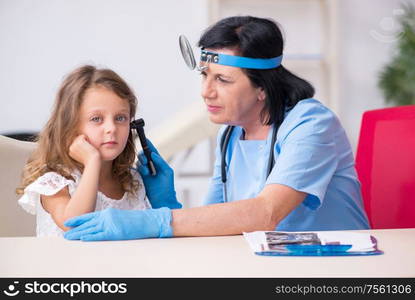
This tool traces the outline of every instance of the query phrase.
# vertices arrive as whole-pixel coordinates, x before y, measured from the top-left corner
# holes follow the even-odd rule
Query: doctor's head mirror
[[[201,67],[197,66],[193,51],[191,46],[188,40],[184,35],[180,35],[179,38],[179,43],[181,52],[184,60],[189,69],[192,70],[197,69],[195,70],[202,71],[204,70],[208,67],[206,66]]]
[[[212,51],[202,48],[200,60],[203,66],[198,66],[194,57],[193,51],[188,40],[184,35],[180,35],[179,39],[179,43],[182,55],[188,67],[192,70],[196,69],[199,71],[205,71],[208,67],[209,63],[213,63],[227,66],[231,66],[240,68],[253,69],[272,69],[276,68],[281,65],[283,55],[267,58],[262,58],[248,57],[233,55],[226,54]]]
[[[180,35],[179,38],[179,43],[181,52],[184,60],[186,64],[189,68],[190,70],[194,70],[196,67],[196,63],[193,52],[192,48],[188,40],[184,35]]]

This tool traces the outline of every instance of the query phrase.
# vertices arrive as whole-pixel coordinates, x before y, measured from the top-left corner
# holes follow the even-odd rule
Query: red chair
[[[415,105],[388,108],[368,111],[363,114],[361,129],[356,156],[356,167],[359,179],[362,185],[362,192],[365,209],[368,215],[370,224],[373,229],[400,228],[415,228]]]

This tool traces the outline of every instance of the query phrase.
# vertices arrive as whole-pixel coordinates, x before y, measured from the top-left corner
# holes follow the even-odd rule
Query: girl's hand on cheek
[[[96,159],[100,160],[100,154],[98,150],[88,142],[87,138],[85,135],[81,134],[82,135],[77,136],[72,143],[69,148],[69,153],[70,157],[77,161],[85,166],[86,166],[88,162],[93,160]]]

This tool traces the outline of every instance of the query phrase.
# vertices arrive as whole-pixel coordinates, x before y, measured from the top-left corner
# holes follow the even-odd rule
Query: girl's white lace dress
[[[19,205],[23,207],[28,213],[36,214],[36,233],[38,237],[43,236],[62,236],[64,231],[57,226],[48,212],[44,210],[40,200],[40,195],[54,195],[67,185],[71,196],[75,193],[76,189],[79,184],[81,176],[80,171],[76,171],[71,174],[75,181],[69,180],[55,172],[47,172],[25,188],[23,196],[18,201]],[[120,200],[112,199],[104,195],[102,192],[98,191],[97,196],[95,211],[102,210],[109,207],[121,209],[125,209],[142,210],[152,208],[146,197],[145,188],[140,174],[136,171],[132,170],[133,177],[139,181],[139,189],[136,196],[126,192]]]

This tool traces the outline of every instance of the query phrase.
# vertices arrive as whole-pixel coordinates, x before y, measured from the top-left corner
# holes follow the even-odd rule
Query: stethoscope
[[[228,196],[226,183],[227,181],[227,170],[226,155],[232,133],[235,126],[227,126],[224,131],[222,135],[220,140],[221,162],[221,179],[223,186],[224,201],[228,203],[227,194]],[[267,172],[266,179],[269,176],[275,164],[274,159],[274,147],[276,140],[278,130],[277,130],[276,126],[272,126],[272,135],[269,152],[269,157],[267,165]]]
[[[211,51],[208,51],[202,48],[200,61],[207,63],[200,67],[196,65],[196,62],[192,48],[188,40],[184,35],[180,35],[179,42],[181,52],[187,66],[192,70],[196,69],[199,71],[203,71],[207,68],[209,63],[212,63],[250,69],[270,69],[278,67],[281,63],[282,59],[282,55],[271,58],[256,58],[244,57],[233,55],[228,55]],[[225,202],[227,202],[227,169],[226,156],[227,150],[234,126],[227,126],[220,140],[221,160],[221,178],[223,185]],[[274,151],[273,151],[276,140],[278,128],[280,126],[273,126],[272,140],[270,146],[270,151],[267,168],[267,178],[271,172],[274,165]]]

